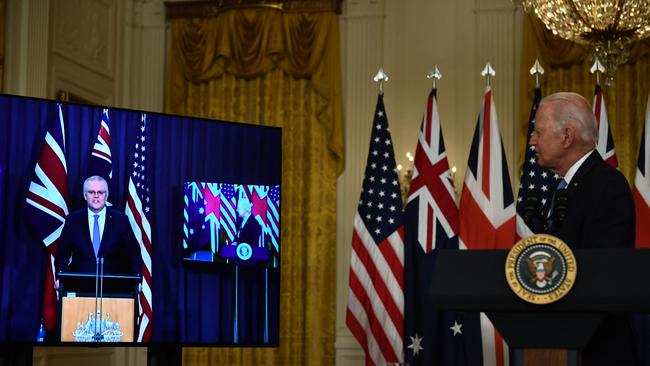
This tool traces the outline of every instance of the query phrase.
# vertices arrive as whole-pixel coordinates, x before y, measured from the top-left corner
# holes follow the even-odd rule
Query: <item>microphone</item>
[[[534,218],[539,209],[540,201],[540,193],[536,190],[532,190],[528,192],[528,193],[522,204],[522,216],[525,222],[530,222],[530,220]]]
[[[562,223],[568,214],[568,204],[569,199],[567,195],[567,189],[562,189],[557,192],[555,199],[554,208],[554,212],[557,223]]]

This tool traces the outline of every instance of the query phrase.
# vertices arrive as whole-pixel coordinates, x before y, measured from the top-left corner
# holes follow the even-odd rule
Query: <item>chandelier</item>
[[[604,64],[607,82],[612,83],[616,67],[628,61],[630,43],[650,36],[650,0],[521,0],[525,11],[534,13],[545,25],[554,34],[565,39],[581,44],[589,45],[595,54]]]

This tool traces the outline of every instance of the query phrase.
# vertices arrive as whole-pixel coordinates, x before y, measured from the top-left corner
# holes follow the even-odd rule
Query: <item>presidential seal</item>
[[[237,257],[241,260],[245,261],[251,258],[253,253],[252,247],[247,243],[239,243],[236,249],[236,251]]]
[[[575,256],[567,244],[557,237],[546,234],[537,234],[519,241],[510,251],[507,256],[505,268],[507,282],[517,296],[528,302],[536,304],[546,304],[554,302],[566,295],[572,287],[575,281],[577,270]]]

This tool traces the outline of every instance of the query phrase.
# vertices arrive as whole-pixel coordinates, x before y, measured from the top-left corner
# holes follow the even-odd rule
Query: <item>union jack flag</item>
[[[259,245],[272,245],[268,248],[273,257],[273,265],[275,268],[278,264],[280,248],[279,226],[280,222],[280,189],[279,185],[270,186],[248,185],[243,185],[240,187],[246,195],[252,205],[251,215],[256,218],[262,228],[263,236],[262,241]]]
[[[650,248],[650,151],[648,148],[650,145],[650,94],[648,98],[645,116],[645,123],[643,131],[633,189],[633,195],[636,211],[636,230],[635,247]]]
[[[615,151],[614,143],[608,121],[608,117],[602,89],[600,84],[596,84],[595,91],[593,110],[597,120],[598,126],[598,142],[596,148],[604,160],[610,165],[614,167],[618,167],[618,163]]]
[[[213,253],[218,253],[221,244],[219,240],[219,234],[221,215],[222,198],[220,188],[218,183],[201,183],[205,185],[203,193],[204,199],[204,215],[203,228],[207,224],[209,230],[211,249]]]
[[[150,340],[152,332],[152,265],[151,209],[149,175],[147,168],[148,156],[148,146],[146,138],[147,115],[142,113],[138,126],[135,145],[133,165],[128,183],[127,202],[125,212],[128,217],[135,236],[139,244],[143,266],[142,271],[142,291],[139,296],[138,342],[145,342]]]
[[[458,249],[459,219],[453,184],[449,168],[437,106],[436,89],[433,89],[429,96],[422,123],[414,160],[413,174],[406,208],[404,226],[405,237],[404,241],[405,261],[404,271],[405,301],[405,358],[407,363],[413,365],[454,365],[467,364],[469,358],[477,352],[469,352],[472,343],[469,338],[479,339],[478,331],[472,332],[469,319],[458,313],[431,309],[428,293],[430,288],[435,257],[433,249]],[[477,330],[478,322],[474,320],[476,324],[473,329]]]
[[[515,242],[515,208],[505,155],[499,131],[497,117],[491,88],[487,86],[482,107],[474,134],[459,208],[460,216],[460,239],[468,249],[510,249]],[[507,365],[509,361],[507,345],[486,316],[481,312],[481,334],[484,365]]]
[[[268,210],[266,214],[269,223],[264,230],[270,237],[271,243],[273,246],[273,252],[277,256],[280,252],[280,213],[280,185],[275,185],[270,188],[267,196]],[[274,255],[274,266],[277,266],[277,259]]]
[[[32,177],[26,199],[28,219],[34,230],[47,249],[50,256],[49,264],[46,274],[43,297],[43,315],[44,325],[47,330],[55,329],[57,322],[57,299],[54,284],[55,273],[54,260],[58,245],[58,241],[68,213],[68,184],[67,165],[65,155],[65,131],[63,114],[61,104],[56,104],[57,115],[49,124],[34,173]]]
[[[379,94],[373,121],[369,151],[361,195],[354,223],[349,281],[350,288],[346,316],[346,324],[365,352],[367,365],[382,365],[403,361],[404,311],[404,252],[401,195],[391,137],[383,101],[383,96]]]

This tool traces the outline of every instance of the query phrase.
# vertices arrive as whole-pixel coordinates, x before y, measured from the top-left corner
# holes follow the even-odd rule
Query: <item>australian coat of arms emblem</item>
[[[536,304],[546,304],[554,302],[566,295],[572,287],[575,281],[577,270],[575,256],[567,244],[557,237],[546,234],[537,234],[519,241],[510,251],[507,257],[505,269],[507,282],[517,296],[528,302]]]

